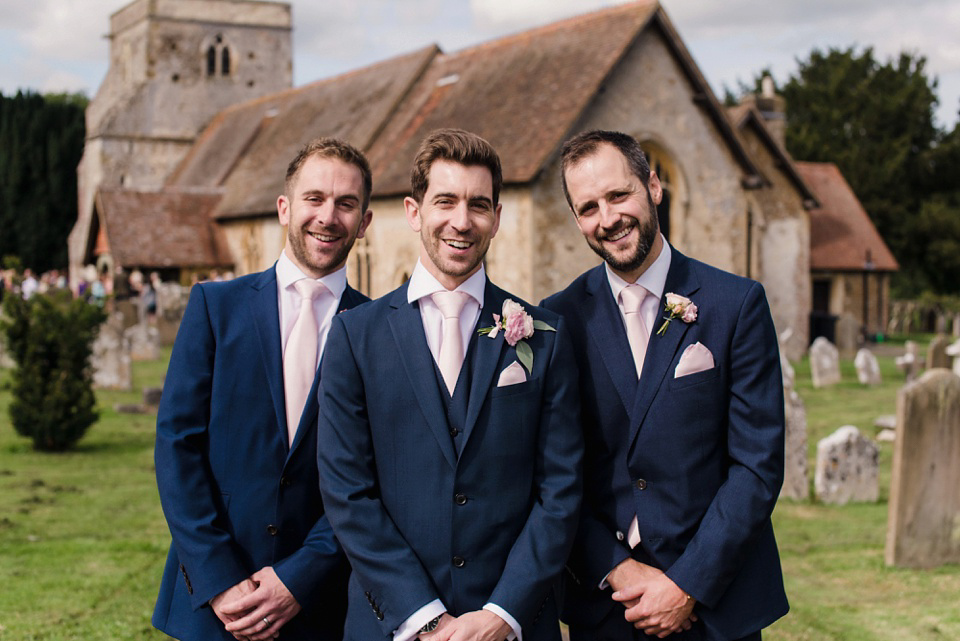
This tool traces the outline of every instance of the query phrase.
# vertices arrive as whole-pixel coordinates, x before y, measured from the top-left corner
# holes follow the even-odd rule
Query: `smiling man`
[[[557,316],[518,300],[488,281],[482,261],[500,224],[501,167],[495,151],[485,140],[462,130],[438,130],[421,143],[412,175],[412,196],[405,199],[406,218],[421,242],[419,260],[408,283],[368,305],[335,317],[322,369],[319,465],[321,488],[329,519],[353,566],[345,640],[408,640],[559,641],[558,608],[551,591],[567,556],[576,525],[580,496],[581,441],[573,355],[563,322]]]
[[[277,198],[278,221],[287,228],[286,243],[277,263],[266,271],[229,281],[194,286],[173,350],[158,415],[155,460],[161,501],[173,539],[153,619],[155,627],[184,641],[222,639],[340,641],[346,609],[347,562],[324,514],[316,471],[318,365],[333,315],[369,300],[346,284],[345,262],[356,239],[363,236],[370,222],[371,172],[362,153],[340,140],[321,138],[306,145],[288,166],[283,194]]]
[[[761,285],[690,259],[669,245],[659,232],[656,206],[662,199],[662,188],[637,141],[623,133],[593,130],[570,139],[561,150],[562,186],[585,242],[605,261],[541,304],[568,321],[579,365],[583,428],[586,442],[584,510],[565,578],[564,620],[570,625],[570,641],[629,641],[650,638],[714,641],[760,640],[761,630],[788,611],[771,517],[782,484],[784,459],[784,409],[776,334]]]

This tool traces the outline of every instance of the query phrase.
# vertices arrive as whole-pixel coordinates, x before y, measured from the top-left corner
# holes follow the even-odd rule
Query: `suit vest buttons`
[[[467,496],[461,493],[457,493],[454,498],[456,505],[461,506],[465,505],[468,501]]]
[[[275,536],[278,534],[279,530],[276,526],[271,524],[266,527],[266,529],[267,533],[271,536]]]
[[[280,485],[282,488],[286,488],[290,486],[292,482],[289,477],[285,476],[282,476],[280,480]]]
[[[451,428],[449,432],[452,437],[456,437],[459,435],[460,431],[458,428]]]
[[[647,482],[643,479],[638,479],[635,483],[636,488],[641,491],[646,489],[647,487]]]
[[[453,556],[452,562],[453,566],[457,568],[461,568],[465,566],[465,560],[461,557],[457,556]]]

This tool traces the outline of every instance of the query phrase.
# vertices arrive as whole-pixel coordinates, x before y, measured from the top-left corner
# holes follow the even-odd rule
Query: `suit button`
[[[450,428],[450,434],[452,437],[456,437],[460,434],[460,430],[456,428],[452,428],[451,430]]]
[[[267,533],[271,536],[275,536],[277,535],[279,530],[276,526],[271,524],[272,525],[268,525],[266,529]]]
[[[462,557],[456,556],[452,559],[453,566],[457,568],[461,568],[465,566],[465,561]]]
[[[635,484],[637,489],[643,491],[641,490],[645,490],[647,486],[647,482],[643,479],[638,479]]]
[[[467,502],[467,496],[461,493],[457,493],[455,497],[455,501],[456,505],[461,506],[465,505]]]
[[[616,531],[616,536],[617,540],[622,542],[625,538],[624,532],[620,531]]]
[[[284,487],[289,487],[292,483],[292,482],[288,477],[284,476],[280,478],[280,486],[286,488]]]

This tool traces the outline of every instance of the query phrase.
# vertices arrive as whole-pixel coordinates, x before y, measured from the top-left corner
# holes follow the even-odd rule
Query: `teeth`
[[[608,237],[609,241],[615,241],[619,240],[629,234],[632,228],[633,227],[628,227],[622,231],[612,236]]]
[[[465,249],[470,247],[471,243],[465,241],[461,241],[447,240],[446,243],[451,246],[458,249]]]
[[[320,240],[324,242],[331,242],[337,239],[335,236],[329,236],[317,233],[312,232],[308,232],[311,236]]]

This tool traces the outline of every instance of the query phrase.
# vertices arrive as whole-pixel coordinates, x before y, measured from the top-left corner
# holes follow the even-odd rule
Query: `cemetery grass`
[[[763,634],[766,641],[901,641],[940,641],[960,639],[960,566],[952,565],[926,571],[885,567],[884,556],[893,444],[880,442],[879,476],[880,500],[875,504],[824,505],[811,498],[805,502],[781,500],[774,513],[774,524],[782,558],[784,579],[792,611]],[[896,395],[905,380],[894,364],[893,356],[878,355],[884,384],[869,389],[858,384],[852,358],[841,360],[842,383],[819,391],[812,387],[808,360],[796,364],[796,388],[806,406],[808,426],[809,472],[812,498],[817,442],[843,425],[853,424],[871,439],[880,431],[873,424],[878,416],[896,413]]]
[[[10,392],[2,387],[10,372],[0,371],[0,641],[122,640],[157,641],[168,639],[149,624],[169,541],[156,490],[152,456],[155,415],[117,415],[113,404],[140,402],[140,387],[160,384],[169,350],[162,361],[134,363],[134,392],[97,392],[101,417],[72,452],[58,454],[34,453],[28,440],[15,435],[7,414]],[[960,566],[924,571],[885,568],[883,560],[892,447],[881,443],[880,465],[881,501],[872,505],[825,506],[814,501],[781,501],[773,514],[792,611],[763,634],[768,641],[806,641],[943,640],[960,638]],[[872,422],[878,415],[894,413],[896,392],[903,380],[890,357],[879,357],[885,383],[876,389],[859,387],[851,360],[841,361],[844,383],[822,391],[812,389],[807,361],[796,364],[797,386],[807,408],[811,486],[817,441],[844,424],[854,424],[871,437],[877,434]]]
[[[119,414],[112,409],[116,403],[140,403],[142,386],[157,386],[166,368],[169,348],[161,361],[134,363],[134,392],[97,391],[100,418],[70,452],[52,454],[33,451],[31,442],[15,433],[6,410],[10,402],[9,371],[0,369],[0,640],[158,640],[168,638],[151,627],[150,619],[169,542],[169,534],[159,505],[153,465],[155,414]]]

